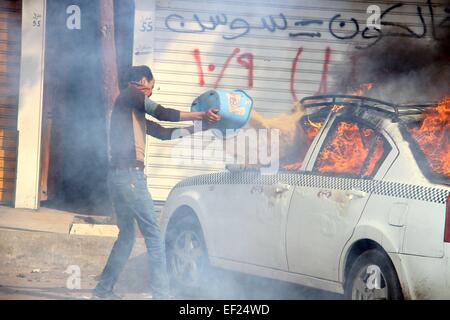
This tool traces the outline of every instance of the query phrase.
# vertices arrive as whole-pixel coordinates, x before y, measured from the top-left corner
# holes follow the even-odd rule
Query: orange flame
[[[319,129],[321,128],[322,124],[319,122],[314,122],[309,119],[308,120],[308,124],[313,127]]]
[[[344,106],[342,105],[334,105],[331,110],[331,112],[337,113],[335,112],[337,112],[344,108]]]
[[[360,96],[364,95],[367,91],[369,91],[373,89],[374,85],[373,83],[366,83],[362,84],[356,89],[351,93],[351,95]]]
[[[431,170],[436,173],[446,176],[450,176],[450,95],[441,100],[436,107],[426,111],[422,117],[420,126],[416,128],[411,128],[410,131],[412,135],[417,142],[420,148],[425,155]]]
[[[308,141],[311,143],[314,139],[320,130],[322,126],[322,122],[314,122],[309,119],[308,119],[306,123],[307,125],[304,130],[306,134]]]
[[[321,151],[316,167],[321,172],[339,173],[357,175],[370,176],[384,153],[384,144],[382,139],[378,138],[373,130],[368,128],[360,129],[356,123],[340,122],[337,126],[335,134],[327,144],[325,148]]]

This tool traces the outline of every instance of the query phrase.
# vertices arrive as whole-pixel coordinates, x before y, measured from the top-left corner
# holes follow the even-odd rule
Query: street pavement
[[[94,222],[110,228],[111,218],[105,217],[81,216],[75,213],[42,208],[38,211],[23,210],[0,207],[0,300],[14,299],[51,300],[90,299],[92,290],[95,286],[115,239],[114,232],[100,231],[100,235],[88,235],[90,230],[99,234],[100,228],[92,228]],[[204,289],[191,293],[175,294],[174,299],[341,299],[343,296],[288,283],[222,270],[216,270],[212,282]],[[142,238],[138,237],[130,259],[114,290],[125,299],[140,300],[151,299],[150,282],[145,244]],[[70,234],[74,224],[81,225],[84,221],[87,225],[83,234]]]

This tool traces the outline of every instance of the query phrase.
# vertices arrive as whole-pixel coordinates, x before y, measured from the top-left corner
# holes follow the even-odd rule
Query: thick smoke
[[[108,112],[119,91],[118,81],[124,87],[126,70],[132,65],[132,42],[134,19],[134,2],[130,0],[116,0],[103,2],[79,0],[48,0],[46,10],[46,53],[44,99],[46,129],[50,131],[48,195],[48,201],[42,205],[91,214],[111,215],[112,210],[110,204],[107,187],[108,155]],[[66,9],[70,5],[80,6],[81,16],[80,29],[70,29],[66,27],[67,16]],[[114,34],[116,43],[115,54],[106,54],[114,49],[110,34]],[[114,11],[116,29],[112,28],[113,23],[111,9]]]
[[[449,94],[450,76],[450,32],[440,36],[439,40],[392,37],[386,37],[370,48],[364,49],[357,49],[350,55],[354,66],[336,79],[337,86],[333,91],[341,93],[350,93],[362,84],[372,83],[375,87],[364,95],[396,103],[415,103],[437,101]]]

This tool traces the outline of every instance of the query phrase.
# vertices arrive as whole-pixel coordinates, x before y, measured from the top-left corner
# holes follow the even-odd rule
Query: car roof
[[[384,113],[386,117],[393,118],[400,120],[401,117],[415,115],[420,115],[427,108],[436,106],[437,102],[424,103],[418,104],[396,104],[368,97],[362,96],[331,94],[329,95],[320,95],[305,97],[300,101],[303,107],[307,109],[316,108],[332,108],[336,106],[342,106],[347,107],[344,109],[355,108],[360,109],[375,110],[379,112]]]
[[[302,105],[307,111],[308,118],[317,115],[329,115],[331,111],[337,116],[344,116],[350,114],[370,123],[379,129],[384,128],[388,125],[394,123],[406,123],[418,117],[428,108],[437,106],[437,102],[424,103],[418,104],[396,104],[364,96],[343,95],[336,94],[320,95],[305,97],[300,101]],[[340,109],[335,108],[343,105],[344,108]]]

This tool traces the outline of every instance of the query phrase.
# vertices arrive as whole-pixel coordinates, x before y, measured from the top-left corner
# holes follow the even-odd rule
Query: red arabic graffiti
[[[318,95],[321,94],[326,94],[328,91],[328,68],[331,56],[331,51],[330,47],[327,47],[325,53],[325,57],[324,59],[322,72],[320,85],[318,90],[316,94]]]
[[[221,71],[215,83],[214,88],[217,88],[224,74],[232,60],[240,51],[240,49],[239,48],[235,48],[231,54],[227,59],[224,65],[223,66]]]
[[[253,54],[249,53],[245,53],[238,56],[237,61],[237,62],[248,70],[248,87],[251,88],[253,87]]]
[[[249,89],[253,88],[254,84],[254,55],[251,53],[239,53],[241,52],[240,48],[235,48],[227,58],[223,66],[214,83],[214,88],[218,88],[222,79],[231,63],[232,63],[236,57],[236,62],[247,70],[247,84]],[[328,91],[328,84],[329,62],[330,64],[332,50],[328,46],[325,51],[320,82],[316,94],[326,94]],[[299,100],[296,93],[295,87],[298,63],[300,62],[300,58],[303,51],[301,47],[297,49],[295,57],[293,58],[290,73],[290,91],[293,101],[297,101]],[[205,86],[205,80],[203,64],[201,58],[201,53],[199,49],[193,49],[193,55],[197,66],[198,78],[198,84],[201,86]],[[209,64],[206,69],[210,72],[214,72],[217,67],[213,64]]]
[[[205,85],[204,76],[201,59],[200,49],[194,49],[193,53],[195,61],[196,61],[197,65],[197,69],[199,80],[199,84],[200,86],[204,86]]]
[[[240,48],[235,48],[232,52],[227,58],[218,76],[215,81],[214,88],[218,88],[219,85],[226,71],[235,57],[238,64],[246,69],[247,69],[248,87],[249,89],[253,88],[253,75],[254,57],[252,53],[246,53],[240,54]],[[205,84],[203,66],[201,58],[201,53],[199,49],[194,49],[193,52],[194,59],[197,65],[198,77],[198,82],[200,86],[204,86]],[[208,72],[214,72],[217,67],[213,64],[208,64]]]
[[[328,91],[328,72],[329,74],[328,68],[331,57],[331,50],[328,46],[325,51],[325,56],[323,62],[322,72],[321,79],[318,90],[317,90],[316,94],[326,94]],[[296,93],[295,88],[295,83],[298,63],[303,50],[303,48],[298,48],[295,56],[292,62],[291,72],[290,79],[290,90],[293,101],[297,101],[299,100]]]
[[[293,60],[291,69],[290,84],[290,89],[293,101],[297,101],[298,100],[297,95],[296,95],[294,86],[295,80],[295,76],[297,69],[297,65],[301,54],[303,50],[303,48],[298,48],[297,51],[295,58]]]

